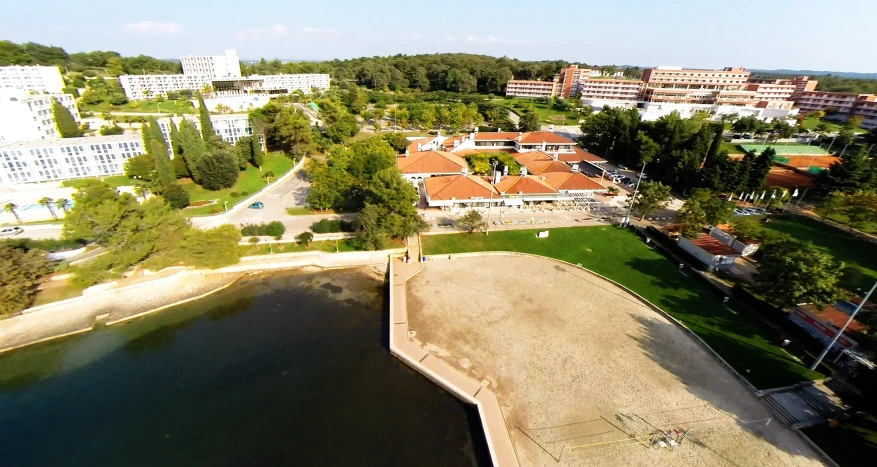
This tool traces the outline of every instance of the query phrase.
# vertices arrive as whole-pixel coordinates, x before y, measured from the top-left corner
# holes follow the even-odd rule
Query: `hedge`
[[[353,232],[353,222],[348,221],[341,219],[321,219],[321,220],[311,225],[310,230],[319,234],[328,233],[349,232]]]

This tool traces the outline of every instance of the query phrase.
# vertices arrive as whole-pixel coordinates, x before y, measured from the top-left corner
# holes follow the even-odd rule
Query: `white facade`
[[[122,174],[125,160],[144,153],[140,134],[127,134],[110,136],[71,138],[21,142],[0,146],[0,184],[12,184],[28,182],[56,181],[77,178]]]
[[[144,153],[141,132],[120,135],[26,141],[0,144],[0,184],[13,184],[29,182],[60,181],[69,179],[123,174],[125,160]],[[248,116],[245,114],[211,115],[215,133],[232,145],[242,137],[252,135],[252,130]],[[161,118],[158,122],[166,139],[169,139],[169,118]],[[198,127],[200,127],[198,119],[192,116],[185,116]],[[178,126],[183,117],[173,117]]]
[[[193,56],[181,57],[181,62],[183,74],[188,75],[206,76],[211,78],[226,77],[241,77],[240,61],[234,49],[228,49],[224,51],[224,55],[212,56]]]
[[[185,90],[200,91],[205,88],[211,90],[212,97],[236,96],[254,94],[287,94],[297,90],[310,94],[314,88],[325,90],[329,88],[330,79],[328,74],[289,74],[227,78],[215,78],[204,75],[192,75],[180,74],[178,75],[123,75],[119,77],[120,83],[127,97],[132,100],[141,99],[149,99],[160,96],[165,96],[167,92]]]
[[[27,91],[55,93],[61,93],[65,85],[58,66],[4,66],[0,68],[0,89],[10,88]]]
[[[76,107],[74,97],[68,94],[31,94],[23,90],[9,89],[0,89],[0,144],[7,142],[38,140],[56,138],[60,137],[53,112],[53,100],[57,99],[61,105],[69,110],[75,121],[80,122],[80,115]]]

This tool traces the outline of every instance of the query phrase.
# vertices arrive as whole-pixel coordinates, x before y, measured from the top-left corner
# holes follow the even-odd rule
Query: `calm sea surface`
[[[388,348],[384,288],[382,280],[362,269],[324,272],[285,272],[250,277],[208,298],[121,325],[102,328],[83,335],[30,347],[0,357],[0,466],[30,466],[490,466],[476,412],[390,355]]]

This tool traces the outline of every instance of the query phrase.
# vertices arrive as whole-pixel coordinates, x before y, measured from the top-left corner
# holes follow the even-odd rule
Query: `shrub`
[[[219,189],[232,187],[237,180],[239,172],[239,168],[237,160],[230,154],[224,151],[220,151],[204,156],[197,164],[198,172],[200,175],[202,188],[214,191]]]
[[[250,194],[246,191],[244,191],[240,193],[240,196],[243,197],[248,197],[249,195]]]
[[[279,221],[271,221],[266,227],[265,231],[267,235],[274,237],[281,237],[285,232],[285,228],[284,224]]]
[[[313,224],[310,228],[310,230],[317,234],[344,232],[354,232],[353,223],[351,222],[340,219],[323,219]]]
[[[190,198],[188,192],[178,184],[172,183],[165,188],[162,194],[165,199],[173,209],[181,209],[187,207],[190,202]]]
[[[267,224],[250,224],[242,227],[241,232],[243,236],[264,236],[281,237],[285,232],[285,227],[281,221],[273,221]]]
[[[208,214],[217,214],[222,212],[223,210],[223,208],[216,206],[214,206],[208,210]]]
[[[230,194],[231,197],[233,198],[237,198],[241,195],[238,192],[234,191],[233,190]]]
[[[74,250],[85,246],[86,242],[82,240],[66,240],[54,239],[36,240],[28,238],[16,238],[0,240],[0,246],[4,246],[28,251],[34,249],[48,252],[52,252],[70,250]]]

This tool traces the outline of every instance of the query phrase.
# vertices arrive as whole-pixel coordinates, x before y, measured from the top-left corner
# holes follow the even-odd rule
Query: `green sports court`
[[[812,156],[829,155],[829,153],[820,147],[812,145],[811,146],[800,144],[780,144],[770,144],[766,145],[758,144],[740,144],[739,147],[743,150],[750,152],[760,153],[764,149],[768,147],[772,147],[778,156],[799,156],[803,155]]]

